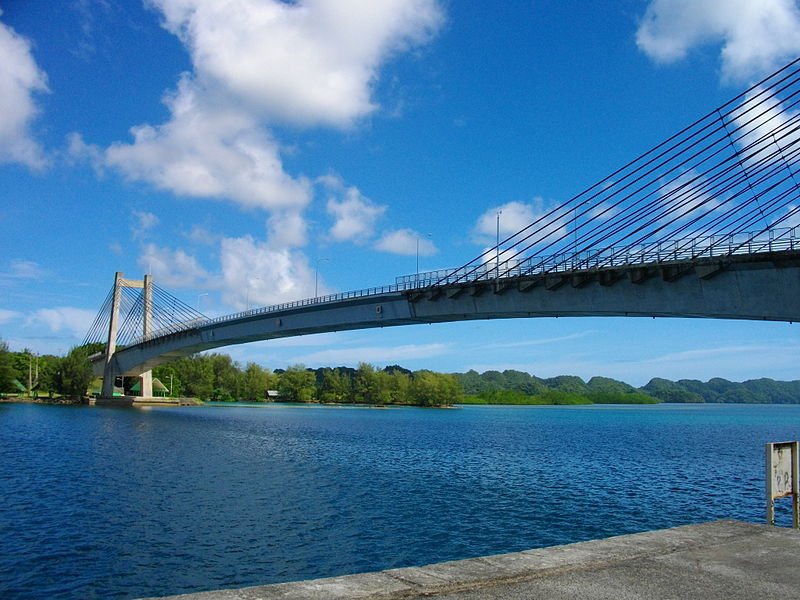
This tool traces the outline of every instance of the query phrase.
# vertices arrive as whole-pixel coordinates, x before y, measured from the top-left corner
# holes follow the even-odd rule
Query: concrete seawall
[[[524,599],[642,599],[654,600],[684,598],[747,600],[776,598],[800,600],[800,531],[732,521],[719,521],[535,550],[369,573],[297,582],[171,596],[171,600],[330,600],[363,599],[385,600],[422,598],[443,600]]]

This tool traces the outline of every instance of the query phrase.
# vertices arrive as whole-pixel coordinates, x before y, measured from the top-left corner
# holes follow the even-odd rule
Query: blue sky
[[[381,285],[416,270],[418,244],[421,270],[460,266],[493,244],[496,212],[502,208],[501,231],[511,234],[544,208],[563,202],[800,53],[800,9],[793,0],[619,0],[603,2],[540,0],[499,2],[416,0],[311,0],[286,3],[273,0],[76,0],[68,2],[0,1],[0,331],[13,349],[62,354],[81,340],[119,270],[133,279],[152,271],[155,282],[210,316],[314,295],[315,278],[321,294]],[[671,319],[576,318],[478,322],[328,334],[226,348],[236,360],[278,368],[301,362],[311,367],[366,362],[450,371],[516,368],[540,375],[610,376],[640,385],[654,377],[799,379],[797,324]]]

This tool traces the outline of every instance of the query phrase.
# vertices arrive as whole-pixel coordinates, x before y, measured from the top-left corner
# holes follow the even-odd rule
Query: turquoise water
[[[687,405],[556,407],[467,407],[448,410],[299,406],[129,409],[0,404],[0,598],[130,598],[321,577],[499,553],[722,518],[763,522],[763,444],[800,438],[800,406]],[[778,518],[788,523],[789,515],[783,506]]]

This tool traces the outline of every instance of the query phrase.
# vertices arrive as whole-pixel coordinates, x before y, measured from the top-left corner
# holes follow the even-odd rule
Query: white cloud
[[[720,205],[719,199],[709,193],[709,182],[707,178],[693,170],[681,174],[663,185],[659,190],[662,216],[658,225],[662,226],[666,223],[672,223],[668,228],[676,227],[690,219],[694,220],[699,219],[704,215],[703,219],[711,217]],[[692,226],[700,229],[705,222],[701,219]],[[692,236],[691,232],[682,235]]]
[[[149,4],[162,13],[164,27],[181,39],[191,56],[194,72],[182,76],[176,91],[167,95],[164,100],[171,113],[169,122],[156,126],[145,124],[132,128],[133,143],[115,143],[105,152],[105,162],[132,179],[147,182],[181,196],[231,199],[242,206],[300,213],[310,200],[310,184],[304,177],[293,177],[284,171],[280,146],[264,128],[281,121],[309,125],[347,125],[377,108],[370,97],[381,64],[394,53],[428,40],[442,20],[436,0],[349,0],[333,3],[323,0],[289,3],[276,0],[232,0],[222,3],[211,0],[149,0]]]
[[[146,245],[138,261],[139,266],[149,272],[160,285],[178,287],[194,287],[201,286],[208,278],[208,273],[201,267],[196,258],[179,249],[173,250],[157,246],[151,243]]]
[[[99,177],[103,175],[105,164],[105,160],[103,151],[99,146],[92,144],[87,144],[79,133],[73,132],[67,135],[67,148],[65,152],[65,157],[68,164],[73,165],[79,162],[84,162],[88,163]]]
[[[184,237],[197,244],[209,245],[213,245],[217,243],[221,240],[221,235],[214,233],[203,227],[195,224],[190,231],[184,234]]]
[[[11,162],[24,164],[34,169],[40,169],[46,166],[47,161],[40,146],[33,138],[30,131],[31,124],[38,112],[34,99],[34,94],[48,91],[46,74],[38,67],[32,55],[30,43],[11,28],[0,22],[0,93],[0,162]]]
[[[132,210],[132,214],[136,221],[136,222],[132,228],[132,235],[134,239],[141,239],[146,233],[146,232],[155,227],[159,224],[159,219],[155,214],[145,211]]]
[[[313,294],[314,273],[304,255],[294,249],[306,245],[308,227],[304,213],[314,193],[311,181],[304,176],[287,173],[281,157],[285,150],[271,133],[275,125],[350,127],[379,108],[373,97],[381,66],[392,56],[428,42],[444,21],[438,0],[306,0],[295,2],[276,0],[147,0],[147,4],[163,16],[163,26],[183,42],[194,66],[164,98],[170,117],[161,124],[141,124],[131,128],[132,142],[116,142],[104,150],[85,142],[76,134],[69,137],[68,155],[86,160],[98,170],[109,166],[129,178],[184,197],[229,200],[244,208],[268,211],[268,244],[246,237],[220,240],[220,262],[223,299],[238,307],[257,302],[262,304],[295,299]],[[329,189],[328,209],[334,220],[330,235],[337,241],[366,242],[373,234],[375,222],[386,210],[340,182]],[[179,250],[174,251],[149,245],[139,261],[169,285],[189,285],[208,276],[194,258]],[[247,283],[255,272],[263,272],[262,284]]]
[[[307,240],[307,223],[300,212],[290,210],[275,213],[270,217],[267,224],[270,242],[270,245],[274,247],[299,247],[305,245]]]
[[[474,228],[475,240],[479,243],[495,245],[498,228],[498,212],[500,213],[499,220],[499,233],[500,241],[518,232],[549,212],[553,207],[547,205],[543,199],[535,198],[529,203],[514,201],[490,208],[479,218]],[[537,246],[551,242],[566,234],[567,230],[563,210],[558,218],[547,217],[538,225],[525,232],[524,236],[533,235],[524,245],[532,243]],[[515,240],[510,241],[512,245]]]
[[[224,302],[240,310],[257,306],[271,305],[313,296],[315,273],[302,253],[285,248],[274,248],[268,244],[254,240],[250,235],[239,238],[226,238],[221,242],[220,257],[222,271],[219,286]],[[324,287],[320,282],[319,293],[325,293]]]
[[[800,9],[794,0],[653,0],[648,7],[637,32],[637,43],[640,49],[657,62],[670,63],[683,59],[693,47],[721,43],[722,76],[726,81],[739,82],[754,79],[767,74],[800,53]]]
[[[64,331],[76,337],[81,338],[86,334],[95,318],[96,314],[94,311],[69,307],[56,307],[54,308],[40,309],[30,314],[27,318],[26,325],[43,325],[49,328],[51,332],[56,333]]]
[[[4,273],[0,273],[0,279],[9,280],[40,280],[46,276],[46,272],[41,268],[39,264],[34,261],[22,259],[14,259],[10,261],[8,270]]]
[[[249,114],[236,109],[215,106],[204,91],[199,89],[191,78],[183,76],[176,93],[166,96],[165,101],[171,112],[171,120],[160,126],[141,125],[130,129],[134,139],[132,144],[114,143],[105,152],[106,163],[118,169],[130,179],[145,181],[181,196],[232,200],[244,207],[268,209],[303,208],[310,200],[310,185],[305,178],[294,178],[284,172],[278,145]]]
[[[412,344],[387,347],[359,347],[324,350],[299,357],[296,360],[304,364],[341,365],[355,365],[360,362],[367,362],[373,364],[389,364],[412,360],[429,358],[446,354],[449,350],[448,345],[441,343],[433,343],[429,344]]]
[[[436,0],[306,0],[302,2],[286,2],[275,0],[231,0],[223,3],[213,0],[150,0],[164,15],[164,26],[181,39],[190,52],[194,68],[204,87],[221,89],[235,97],[250,110],[270,120],[287,121],[304,125],[324,124],[342,126],[375,110],[376,106],[371,97],[372,87],[378,78],[378,67],[392,54],[426,42],[444,21]]]
[[[401,229],[384,233],[381,239],[376,243],[375,247],[379,250],[390,253],[409,256],[415,256],[418,250],[419,256],[432,256],[436,254],[438,250],[431,240],[427,236],[409,229]]]
[[[5,309],[0,309],[0,325],[10,323],[14,321],[19,320],[23,316],[22,313],[16,311]]]
[[[334,223],[330,230],[330,236],[336,241],[351,241],[357,243],[365,243],[373,234],[376,221],[385,211],[387,207],[377,205],[361,194],[357,188],[352,186],[346,187],[339,178],[332,176],[325,176],[317,180],[325,186],[329,194],[326,207],[328,214],[334,218]]]

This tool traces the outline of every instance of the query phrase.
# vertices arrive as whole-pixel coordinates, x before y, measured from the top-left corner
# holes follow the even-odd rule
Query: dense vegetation
[[[213,353],[191,356],[156,368],[153,373],[175,397],[183,396],[216,401],[244,401],[257,402],[271,400],[330,403],[396,404],[438,406],[454,403],[490,404],[639,404],[660,402],[683,403],[800,403],[800,381],[787,382],[760,379],[737,383],[715,377],[706,383],[695,380],[672,381],[655,378],[640,389],[610,378],[594,377],[587,382],[576,376],[561,376],[544,379],[516,370],[477,372],[473,370],[459,374],[445,374],[424,370],[413,372],[396,365],[380,369],[364,362],[354,369],[348,367],[308,369],[301,365],[272,371],[254,363],[240,365],[226,355]],[[37,356],[30,351],[11,352],[6,343],[0,340],[0,394],[36,395],[40,397],[83,396],[93,384],[87,356],[101,349],[100,345],[73,348],[65,357],[47,355]],[[124,390],[129,393],[137,378],[127,378]]]
[[[78,397],[84,396],[92,380],[92,373],[87,357],[98,348],[87,346],[74,347],[64,358],[51,355],[38,356],[26,349],[21,352],[11,352],[6,342],[0,340],[0,393],[21,393],[33,396],[46,396],[51,398],[55,396]]]
[[[466,373],[457,375],[467,395],[465,403],[484,404],[542,404],[568,405],[587,404],[645,404],[658,403],[660,400],[625,383],[604,377],[594,377],[587,383],[575,376],[562,376],[546,379],[542,379],[521,371],[507,370],[502,372],[496,371],[487,371],[481,374],[472,370]]]
[[[395,366],[379,370],[364,362],[355,369],[343,367],[333,368],[308,369],[301,365],[294,365],[285,370],[269,371],[254,363],[249,363],[243,369],[228,356],[219,353],[185,358],[155,369],[154,376],[165,382],[172,382],[174,395],[191,396],[206,400],[223,401],[264,401],[268,390],[276,390],[280,400],[294,402],[347,403],[385,405],[391,404],[431,406],[447,405],[461,400],[462,392],[455,376],[424,370],[414,372]]]
[[[681,403],[701,402],[714,403],[800,403],[800,381],[775,381],[771,379],[758,379],[738,383],[715,377],[706,383],[696,380],[680,380],[676,382],[654,377],[647,385],[637,389],[623,382],[603,377],[594,377],[587,382],[575,376],[562,376],[546,379],[538,378],[527,373],[513,370],[477,372],[472,370],[458,376],[467,398],[464,402],[497,404],[530,404],[639,403],[658,402]],[[553,391],[561,394],[553,397]]]

